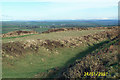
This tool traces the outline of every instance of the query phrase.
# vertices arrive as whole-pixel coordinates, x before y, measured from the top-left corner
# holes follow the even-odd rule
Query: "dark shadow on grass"
[[[103,45],[109,42],[108,40],[106,41],[104,41],[97,44],[92,45],[94,46],[89,46],[88,49],[82,52],[78,53],[78,55],[76,55],[76,56],[72,58],[67,62],[66,63],[65,65],[57,70],[55,69],[53,69],[53,72],[49,74],[47,78],[56,78],[60,76],[61,76],[61,74],[69,65],[73,63],[78,59],[83,59],[81,58],[86,56],[86,55],[99,48]]]
[[[105,41],[100,43],[93,45],[95,46],[89,46],[88,49],[82,52],[78,53],[79,54],[69,60],[70,61],[66,62],[66,64],[62,67],[58,69],[55,69],[55,67],[51,73],[48,73],[48,74],[47,78],[5,78],[1,80],[47,80],[45,79],[53,80],[53,78],[56,79],[60,77],[61,79],[60,75],[61,77],[61,73],[66,70],[66,69],[70,64],[74,63],[77,59],[81,59],[87,55],[88,54],[97,49],[100,49],[102,45],[103,47],[104,44],[108,44],[110,41]],[[116,39],[115,38],[111,40],[112,41]],[[117,36],[116,38],[118,38]],[[46,74],[47,74],[47,73],[46,72]],[[69,79],[68,78],[68,80],[69,80]],[[88,80],[89,80],[89,79],[88,78]],[[92,79],[91,78],[91,80],[92,80]]]
[[[97,49],[98,49],[105,44],[109,43],[109,41],[105,41],[100,43],[93,45],[95,46],[89,46],[88,49],[82,52],[78,53],[79,54],[69,60],[70,61],[66,62],[66,64],[62,67],[57,70],[53,69],[53,72],[47,74],[50,74],[46,77],[48,78],[5,78],[1,80],[48,80],[46,79],[51,80],[53,80],[53,78],[56,79],[60,77],[61,79],[60,75],[61,77],[61,73],[65,70],[66,70],[66,69],[70,64],[74,63],[77,59],[81,59],[87,55],[88,54]],[[63,80],[64,80],[64,79],[63,78]],[[68,78],[68,80],[69,80],[69,79]],[[88,78],[88,80],[89,80],[89,79]],[[92,79],[91,78],[91,80],[92,80]]]
[[[115,39],[119,39],[119,37],[120,35],[116,36],[115,38],[106,40],[107,41],[103,41],[97,44],[92,45],[94,46],[89,46],[88,49],[82,52],[78,53],[79,54],[69,60],[70,61],[66,62],[66,64],[62,67],[57,70],[53,71],[54,72],[50,74],[49,73],[48,78],[53,78],[60,77],[62,73],[63,72],[64,72],[69,65],[73,63],[78,59],[82,59],[84,57],[88,54],[89,54],[97,49],[100,49],[102,45],[103,46],[105,44],[110,44],[108,43],[115,40]],[[114,42],[112,42],[112,43],[113,43]]]

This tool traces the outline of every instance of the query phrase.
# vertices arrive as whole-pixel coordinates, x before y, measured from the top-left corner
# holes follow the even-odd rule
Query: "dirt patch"
[[[13,31],[2,35],[2,37],[8,37],[19,36],[32,34],[39,34],[37,32],[33,31]]]
[[[59,41],[55,41],[45,40],[46,43],[43,44],[43,46],[51,50],[54,48],[63,47],[64,47],[64,44],[60,44],[62,43]]]
[[[18,42],[12,42],[10,43],[3,43],[2,47],[2,51],[3,55],[7,53],[7,54],[14,55],[17,53],[17,54],[22,55],[24,52],[25,54],[25,51],[22,45],[22,43]]]

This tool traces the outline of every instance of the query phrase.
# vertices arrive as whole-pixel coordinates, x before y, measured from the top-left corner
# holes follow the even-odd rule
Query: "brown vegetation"
[[[45,33],[58,32],[64,31],[77,30],[75,31],[88,30],[94,30],[98,29],[96,30],[100,29],[98,30],[103,29],[118,29],[118,27],[94,27],[96,28],[91,27],[89,28],[61,28],[57,29],[59,28],[51,29],[47,30],[49,31],[42,32]]]
[[[39,39],[35,40],[28,40],[25,42],[15,42],[3,43],[2,48],[2,53],[5,54],[10,54],[14,55],[25,54],[25,53],[34,51],[37,52],[40,47],[42,47],[47,48],[45,49],[51,51],[55,48],[64,47],[69,47],[76,48],[74,47],[85,46],[83,45],[88,46],[94,45],[94,43],[98,43],[102,41],[114,38],[116,35],[117,37],[117,32],[113,30],[111,31],[104,31],[100,33],[98,33],[91,35],[93,34],[85,36],[84,36],[73,38],[72,38],[65,40],[43,40]],[[24,33],[26,33],[25,31]],[[3,56],[5,56],[4,54]]]
[[[10,32],[2,35],[2,37],[9,37],[18,36],[31,34],[39,34],[37,32],[33,31],[12,31],[14,32]]]
[[[95,51],[91,53],[79,60],[75,60],[77,61],[73,64],[72,64],[63,72],[61,77],[70,78],[74,78],[89,77],[102,77],[113,78],[117,78],[119,77],[118,68],[118,63],[119,65],[118,60],[119,60],[118,57],[118,42],[116,43],[114,43],[110,45],[111,46],[105,48],[106,45],[107,45],[109,44],[105,44]],[[85,73],[83,72],[108,72],[108,75],[104,76],[84,76]]]

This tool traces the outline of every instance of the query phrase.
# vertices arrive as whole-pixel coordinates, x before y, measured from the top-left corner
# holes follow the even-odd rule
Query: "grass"
[[[2,34],[8,33],[8,32],[20,30],[25,31],[33,31],[31,29],[27,29],[18,27],[3,27],[2,30]]]
[[[53,74],[50,74],[49,73],[49,70],[53,69],[57,67],[60,69],[61,69],[66,66],[67,66],[72,63],[77,59],[81,58],[88,54],[88,52],[90,52],[94,50],[104,43],[104,42],[90,47],[87,46],[87,45],[76,48],[59,48],[55,49],[51,52],[52,51],[47,51],[44,47],[40,47],[38,51],[36,52],[26,52],[24,55],[16,57],[10,58],[3,58],[3,78],[34,78],[36,74],[38,77],[42,78],[46,77],[54,77]],[[3,43],[7,43],[9,41],[23,41],[41,39],[43,40],[48,39],[53,40],[62,39],[66,39],[78,37],[85,36],[85,35],[98,33],[103,31],[105,30],[84,30],[82,31],[73,31],[59,32],[55,32],[47,34],[30,35],[20,36],[15,37],[3,38]],[[56,53],[56,49],[57,51],[59,53]]]
[[[30,35],[26,35],[18,36],[10,37],[6,37],[2,38],[3,40],[6,39],[11,39],[24,37],[34,35],[38,35],[36,34],[28,34]]]
[[[103,42],[95,46],[91,47],[87,50],[84,52],[82,53],[91,53],[82,59],[78,59],[76,63],[75,61],[74,64],[71,64],[73,65],[67,68],[66,69],[62,74],[65,75],[63,76],[67,78],[69,77],[74,78],[78,78],[83,77],[83,73],[82,72],[86,71],[89,72],[98,72],[99,69],[99,72],[103,72],[105,71],[109,73],[105,78],[112,78],[117,79],[119,75],[118,74],[118,63],[119,65],[118,58],[118,44],[119,40],[118,40],[119,38],[116,39],[115,37],[114,39]],[[99,55],[98,52],[98,50],[102,50],[103,51],[99,51],[100,53]],[[109,49],[111,45],[112,47],[113,45],[112,49]],[[78,75],[77,73],[78,73],[81,72],[81,74]],[[96,76],[98,77],[96,78],[102,78],[100,77]],[[94,66],[92,69],[91,66]],[[96,48],[96,50],[93,49]],[[94,64],[98,63],[97,64],[97,65]],[[88,77],[90,78],[91,77],[87,76]],[[89,65],[87,66],[84,65]],[[99,64],[100,62],[100,66]],[[99,68],[100,67],[102,68]]]
[[[73,63],[77,60],[81,59],[87,55],[88,54],[97,49],[104,44],[108,42],[108,40],[104,41],[103,41],[97,44],[94,44],[94,46],[86,47],[85,50],[82,51],[77,54],[72,58],[70,59],[65,63],[67,65],[63,65],[65,66],[59,70],[57,70],[59,71],[53,74],[51,74],[47,77],[53,77],[53,78],[58,76],[59,75],[62,70],[63,72],[63,68],[64,68],[68,67],[69,63]]]
[[[34,28],[33,30],[40,33],[48,30],[49,29],[51,28]]]
[[[28,29],[24,27],[16,27],[18,26],[14,27],[9,26],[11,27],[7,27],[3,26],[2,29],[2,34],[8,33],[8,32],[21,30],[24,31],[32,31],[33,30],[37,32],[41,32],[40,33],[44,31],[46,31],[50,28],[30,28]]]
[[[13,60],[8,59],[4,59],[3,64],[3,78],[29,78],[27,77],[31,78],[35,76],[34,75],[44,72],[48,72],[46,71],[55,67],[60,67],[64,66],[67,61],[73,57],[78,53],[81,51],[82,51],[86,48],[77,48],[72,51],[69,47],[69,49],[62,49],[62,50],[60,49],[58,50],[59,54],[57,54],[54,52],[51,53],[41,48],[39,51],[39,53],[36,53],[28,54],[18,58],[14,58]],[[40,76],[43,77],[45,76]]]
[[[106,42],[103,42],[99,44],[94,45],[96,46],[87,47],[87,46],[75,48],[63,48],[53,49],[55,50],[51,52],[46,50],[45,48],[41,47],[38,52],[38,53],[31,52],[31,53],[26,54],[23,56],[18,57],[14,57],[13,59],[8,58],[4,58],[3,61],[3,78],[31,78],[35,77],[35,75],[39,74],[39,77],[42,78],[47,77],[48,73],[48,71],[52,69],[57,67],[61,69],[63,67],[67,66],[75,61],[76,59],[81,58],[88,54],[90,52],[94,50]],[[50,73],[50,77],[53,77],[52,73],[51,75]],[[56,52],[57,49],[58,55]]]
[[[40,34],[36,35],[25,36],[25,38],[23,37],[17,37],[13,39],[11,38],[7,38],[3,40],[3,43],[7,43],[9,41],[24,41],[31,40],[35,39],[33,40],[39,39],[44,40],[48,39],[51,40],[64,39],[75,38],[76,37],[85,36],[85,35],[98,33],[103,31],[105,30],[85,30],[81,31],[71,31],[59,32],[55,32],[47,34],[48,33],[44,34]]]

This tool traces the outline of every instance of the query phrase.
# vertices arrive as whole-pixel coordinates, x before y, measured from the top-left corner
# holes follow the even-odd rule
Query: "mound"
[[[109,31],[105,31],[91,35],[89,35],[78,37],[68,39],[60,40],[47,40],[49,39],[45,40],[37,39],[38,40],[32,39],[34,40],[28,40],[24,42],[20,41],[22,42],[18,41],[14,42],[3,43],[2,48],[3,52],[1,53],[5,54],[2,56],[5,56],[7,54],[14,55],[25,54],[26,52],[30,52],[34,51],[37,52],[40,47],[44,47],[47,51],[53,51],[55,47],[56,48],[60,48],[64,47],[73,48],[83,46],[91,46],[95,44],[96,43],[98,43],[105,40],[112,39],[116,36],[118,35],[116,31],[111,31],[113,32]]]
[[[48,33],[55,32],[68,31],[74,30],[78,31],[85,30],[93,30],[97,29],[95,30],[106,29],[118,29],[118,27],[94,27],[96,28],[91,27],[89,28],[60,28],[54,29],[50,29],[47,31],[41,33]]]
[[[112,77],[117,78],[118,76],[118,52],[117,53],[118,49],[118,47],[119,43],[118,45],[119,40],[117,36],[116,40],[115,38],[109,42],[109,43],[102,46],[100,48],[93,52],[89,54],[85,57],[80,60],[76,60],[76,62],[75,63],[70,65],[62,74],[62,77],[69,78],[74,78],[89,77],[106,77],[110,78]],[[103,72],[103,74],[100,73],[100,74],[97,72]],[[104,73],[105,72],[107,73]]]
[[[57,29],[49,29],[48,31],[42,32],[44,33],[57,32],[63,31],[76,30],[84,30],[82,29],[86,30],[88,28],[61,28]]]
[[[2,35],[2,37],[9,37],[18,36],[31,34],[39,34],[37,32],[33,31],[12,31],[14,32],[10,32]]]

